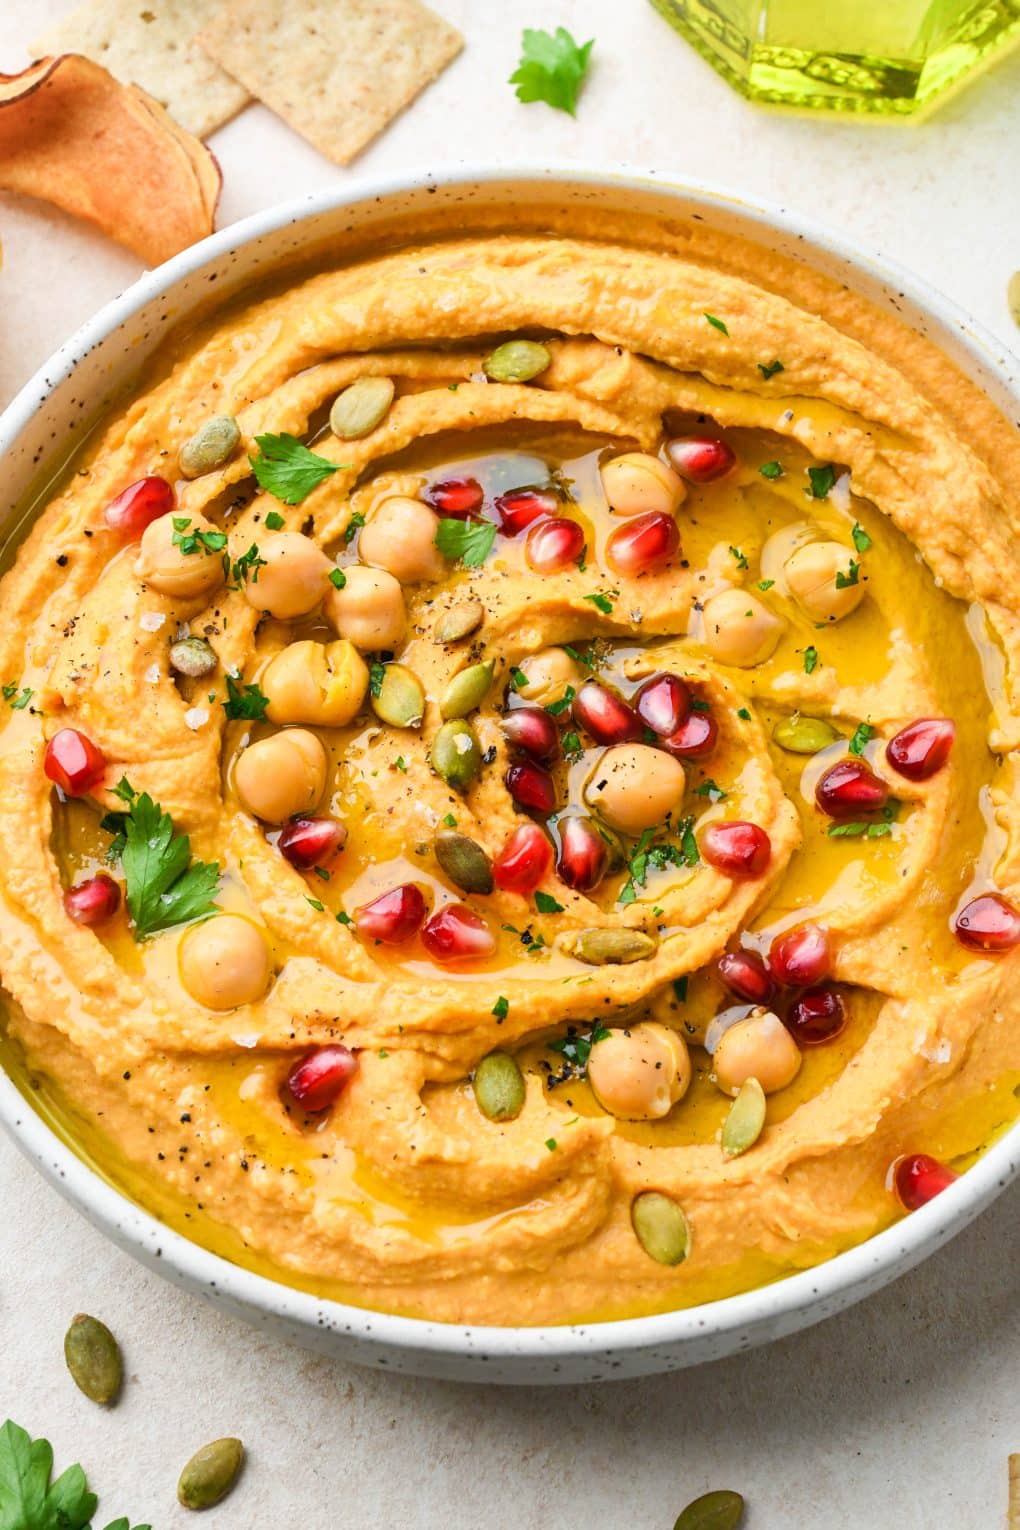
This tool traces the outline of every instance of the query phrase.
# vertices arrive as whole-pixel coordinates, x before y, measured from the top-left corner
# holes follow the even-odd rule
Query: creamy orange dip
[[[275,1279],[360,1305],[459,1322],[533,1324],[634,1315],[711,1300],[822,1261],[931,1197],[1016,1115],[1020,1080],[1018,731],[1017,446],[1013,430],[928,344],[807,268],[690,226],[680,231],[581,229],[415,241],[288,284],[203,323],[102,427],[37,519],[4,578],[0,600],[0,938],[6,1065],[74,1146],[127,1193],[197,1241]]]

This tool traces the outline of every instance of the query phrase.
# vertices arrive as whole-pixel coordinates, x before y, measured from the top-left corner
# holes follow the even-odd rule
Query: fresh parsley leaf
[[[749,567],[749,562],[746,556],[741,549],[731,545],[728,550],[735,560],[736,564],[738,570],[747,570]]]
[[[712,314],[705,312],[703,316],[711,326],[727,336],[729,335],[729,331],[725,322]]]
[[[680,826],[681,844],[681,851],[684,862],[688,867],[694,867],[700,863],[700,852],[694,832],[693,825],[693,819],[687,817]]]
[[[443,555],[453,560],[460,560],[465,567],[480,567],[492,549],[496,534],[496,526],[493,522],[447,517],[441,520],[436,533],[435,544]]]
[[[107,849],[106,858],[111,863],[119,860],[123,852],[126,841],[126,833],[125,828],[126,814],[118,812],[111,812],[104,815],[98,827],[114,836]]]
[[[289,505],[299,505],[314,488],[336,472],[340,464],[333,463],[311,451],[297,438],[287,433],[261,435],[254,437],[260,454],[248,457],[259,486]]]
[[[264,718],[270,699],[264,695],[257,683],[239,683],[239,677],[228,674],[226,678],[227,688],[227,699],[222,703],[227,718],[231,720],[260,720]]]
[[[359,512],[353,512],[343,534],[343,538],[345,546],[349,546],[357,533],[365,524],[365,516]]]
[[[265,525],[267,529],[275,531],[284,529],[286,523],[284,518],[279,512],[272,510],[265,515]]]
[[[777,460],[773,460],[760,466],[758,470],[760,475],[770,480],[775,480],[781,478],[784,474],[784,470],[782,464]]]
[[[517,68],[508,81],[516,87],[516,97],[523,103],[541,101],[558,110],[575,115],[578,92],[586,74],[594,38],[580,46],[565,28],[559,26],[554,34],[540,29],[524,29],[522,36],[522,54]]]
[[[535,906],[537,911],[544,914],[555,914],[563,911],[564,906],[553,897],[539,889],[535,894]]]
[[[805,673],[812,674],[816,668],[819,658],[817,649],[812,645],[805,649],[803,655],[803,665]]]
[[[240,558],[233,562],[231,570],[232,581],[237,588],[241,587],[249,580],[253,583],[258,583],[258,574],[261,567],[266,566],[266,560],[260,557],[258,546],[253,543]]]
[[[810,483],[810,496],[820,500],[826,498],[835,484],[836,476],[835,468],[831,463],[820,467],[809,467],[807,471]]]
[[[344,571],[338,567],[334,567],[330,572],[328,577],[331,584],[338,590],[345,588],[347,581]]]
[[[763,377],[763,379],[768,380],[773,376],[784,371],[785,369],[783,362],[779,360],[774,360],[770,363],[764,364],[758,361],[757,366]]]
[[[380,694],[385,675],[386,666],[381,661],[374,661],[370,664],[369,673],[369,688],[372,696],[378,698]]]
[[[225,533],[198,529],[189,532],[188,529],[192,524],[190,517],[174,517],[172,521],[173,530],[172,544],[178,546],[183,556],[198,553],[200,546],[210,553],[220,552],[227,546],[227,537]]]
[[[847,588],[859,584],[859,563],[851,559],[848,566],[848,571],[845,575],[842,570],[837,570],[835,577],[835,585],[837,589]]]
[[[544,711],[553,716],[559,716],[569,708],[576,694],[574,686],[567,685],[562,697],[556,701],[545,706]]]
[[[859,553],[863,553],[869,550],[873,545],[871,536],[856,521],[851,533],[855,548]]]
[[[55,1481],[51,1481],[53,1453],[49,1442],[41,1438],[33,1441],[26,1431],[8,1419],[0,1429],[0,1527],[4,1530],[86,1530],[97,1505],[96,1495],[90,1492],[82,1466],[76,1464],[66,1469]],[[131,1530],[129,1519],[121,1517],[106,1525],[106,1530]],[[151,1526],[139,1524],[133,1530],[151,1530]]]
[[[496,1018],[501,1020],[506,1018],[509,1012],[509,1002],[507,998],[503,996],[499,996],[491,1012]]]
[[[124,843],[120,858],[127,886],[126,902],[134,924],[136,941],[176,925],[219,912],[212,896],[217,888],[220,872],[218,863],[191,862],[189,836],[175,833],[170,816],[145,792],[137,795],[124,777],[114,793],[130,804],[123,823]]]
[[[892,833],[892,825],[888,822],[877,823],[855,822],[830,825],[827,831],[828,837],[864,837],[873,838],[884,837]]]
[[[849,750],[851,754],[860,757],[863,753],[864,747],[874,735],[875,729],[867,723],[861,723],[857,727],[849,742]]]
[[[613,611],[613,602],[609,594],[618,594],[618,590],[609,593],[603,592],[599,592],[587,595],[582,598],[587,601],[595,605],[598,610],[606,615],[611,615]]]

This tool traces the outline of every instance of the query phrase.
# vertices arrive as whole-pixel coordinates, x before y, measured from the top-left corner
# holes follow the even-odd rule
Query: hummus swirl
[[[40,1088],[63,1127],[127,1192],[228,1257],[325,1295],[454,1322],[545,1323],[634,1314],[708,1300],[811,1264],[869,1236],[901,1212],[889,1174],[902,1155],[925,1153],[960,1170],[1015,1114],[1020,1055],[1016,954],[960,941],[959,912],[994,890],[1007,914],[1020,899],[1018,463],[1009,429],[943,359],[857,298],[749,247],[722,251],[699,232],[659,248],[578,236],[508,233],[417,244],[314,275],[206,322],[102,429],[35,523],[2,585],[0,671],[10,701],[0,746],[0,947],[10,1068]],[[451,478],[479,483],[496,538],[481,560],[445,558],[440,579],[403,580],[407,635],[394,651],[364,654],[372,685],[352,719],[312,727],[329,758],[323,813],[345,825],[345,849],[318,874],[281,854],[280,829],[251,812],[236,768],[246,749],[302,718],[235,714],[226,683],[272,693],[271,667],[294,642],[336,643],[323,606],[289,619],[265,613],[248,553],[284,528],[314,542],[342,577],[361,562],[361,535],[395,498],[432,503]],[[602,746],[570,714],[583,683],[602,685],[629,705],[654,676],[674,674],[717,730],[710,758],[687,757],[685,794],[663,832],[609,834],[617,862],[587,891],[548,870],[538,890],[465,894],[436,861],[436,834],[451,826],[494,861],[529,814],[506,786],[517,753],[503,730],[536,655],[565,648],[576,672],[550,713],[566,739],[550,833],[597,798]],[[269,951],[264,994],[225,1010],[196,1000],[180,961],[194,924],[139,937],[124,909],[94,928],[68,917],[67,887],[119,867],[108,853],[123,781],[158,804],[197,861],[219,865],[217,907],[253,923]],[[803,1029],[795,1080],[769,1094],[765,1125],[748,1150],[729,1156],[718,1139],[732,1102],[714,1070],[721,1039],[753,1006],[719,978],[724,952],[767,959],[777,939],[808,924],[824,929],[830,959],[819,984],[846,1021],[821,1040]],[[733,465],[716,479],[687,474],[674,513],[681,547],[659,565],[621,570],[609,544],[626,526],[601,489],[607,461],[702,440],[727,442]],[[127,486],[154,474],[173,485],[175,526],[211,528],[227,572],[211,592],[162,592],[105,513]],[[661,1114],[613,1114],[584,1075],[607,1033],[672,1032],[688,1069]],[[477,959],[438,961],[416,937],[397,945],[366,939],[357,912],[399,884],[423,889],[429,913],[466,903],[490,933],[492,951]],[[554,571],[539,572],[492,506],[536,485],[585,528],[584,554]],[[483,763],[461,790],[434,768],[444,691],[465,665],[486,663],[492,684],[469,718]],[[712,637],[712,600],[733,590],[761,605],[779,635],[758,663],[726,663]],[[849,558],[833,586],[864,597],[840,619],[811,619],[793,581],[792,554],[836,542]],[[295,506],[252,478],[267,436],[297,438],[328,466]],[[354,1053],[358,1069],[328,1109],[306,1111],[284,1085],[301,1059],[335,1045]],[[682,1209],[690,1241],[683,1263],[652,1258],[635,1231],[634,1200],[654,1190]],[[47,745],[66,728],[93,741],[106,767],[87,793],[57,793],[45,770]],[[919,718],[953,722],[952,754],[927,776],[897,773],[886,746]],[[336,396],[366,377],[392,381],[393,401],[366,435],[339,440],[324,422]],[[511,1053],[524,1083],[523,1105],[506,1120],[483,1115],[471,1080],[490,1053]],[[372,709],[383,666],[394,659],[418,677],[426,697],[421,727],[397,727]],[[199,477],[179,473],[179,454],[209,418],[235,419],[241,446]],[[485,369],[496,345],[523,336],[547,350],[546,365],[527,381],[495,381]],[[845,761],[882,788],[856,815],[824,809],[826,772]],[[713,826],[735,822],[762,830],[768,856],[741,869],[710,853]],[[592,932],[627,930],[646,938],[624,962],[586,959]],[[201,678],[174,671],[168,649],[187,635],[209,645],[216,664]],[[475,631],[438,643],[436,626],[468,602],[481,610]],[[818,747],[798,754],[776,742],[806,718],[821,726]],[[763,980],[796,1041],[796,987],[783,996]]]

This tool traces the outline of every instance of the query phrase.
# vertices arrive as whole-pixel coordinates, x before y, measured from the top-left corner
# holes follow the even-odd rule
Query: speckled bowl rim
[[[452,1362],[444,1372],[485,1379],[485,1361],[494,1380],[501,1361],[524,1362],[515,1379],[528,1379],[527,1364],[534,1362],[536,1381],[583,1358],[612,1357],[605,1374],[637,1374],[705,1359],[707,1340],[715,1357],[785,1334],[833,1314],[886,1284],[934,1252],[984,1210],[1020,1172],[1020,1124],[1013,1127],[935,1201],[858,1245],[814,1267],[712,1303],[639,1318],[552,1327],[481,1327],[396,1316],[325,1300],[235,1265],[166,1227],[89,1168],[34,1111],[9,1077],[0,1070],[0,1122],[30,1161],[88,1220],[149,1267],[256,1320],[281,1325],[313,1348],[325,1333],[351,1341],[362,1361],[437,1373],[440,1359]],[[115,339],[119,325],[204,265],[283,228],[347,206],[396,198],[439,186],[491,195],[501,182],[512,188],[528,182],[590,188],[591,192],[676,196],[678,217],[693,207],[738,217],[767,244],[771,236],[802,241],[806,258],[818,252],[855,268],[867,279],[899,294],[955,337],[966,368],[997,381],[1020,415],[1020,364],[996,338],[922,279],[777,205],[669,172],[625,166],[607,170],[564,161],[550,165],[459,163],[345,182],[343,187],[274,206],[229,226],[140,278],[81,327],[34,375],[0,417],[0,461],[10,451],[42,402],[69,376],[79,358]]]

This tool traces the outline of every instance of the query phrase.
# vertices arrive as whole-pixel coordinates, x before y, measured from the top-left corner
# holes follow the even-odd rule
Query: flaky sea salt
[[[144,677],[147,683],[154,684],[158,682],[162,673],[160,665],[157,662],[150,665],[144,673]]]
[[[166,616],[162,613],[156,612],[144,612],[139,619],[139,625],[145,631],[153,633],[159,630],[164,624],[166,620]]]
[[[189,729],[195,731],[205,724],[208,720],[210,715],[207,709],[202,707],[197,707],[189,709],[185,713],[185,722]]]

